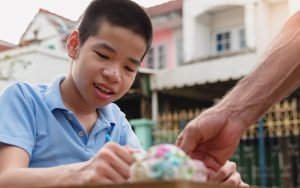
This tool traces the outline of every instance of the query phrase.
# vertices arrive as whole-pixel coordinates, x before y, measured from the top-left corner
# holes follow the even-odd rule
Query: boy
[[[49,85],[32,85],[22,82],[18,82],[10,86],[5,90],[0,99],[1,112],[0,117],[0,187],[75,185],[106,183],[119,183],[126,182],[129,176],[129,167],[132,162],[131,149],[142,149],[137,138],[133,132],[125,116],[113,102],[125,94],[131,86],[135,78],[140,63],[151,45],[152,35],[152,28],[150,20],[144,10],[135,3],[128,0],[93,0],[86,10],[77,31],[71,33],[67,41],[67,53],[72,60],[69,74],[65,77],[58,77]],[[109,136],[113,142],[106,143]]]

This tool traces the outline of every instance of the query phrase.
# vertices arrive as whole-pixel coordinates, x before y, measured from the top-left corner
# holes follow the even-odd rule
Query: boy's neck
[[[68,78],[67,76],[60,85],[60,88],[62,100],[65,106],[70,110],[77,114],[87,115],[91,114],[90,115],[97,113],[96,110],[96,108],[93,108],[87,105],[77,89],[73,80],[69,75]]]
[[[94,126],[94,125],[98,118],[98,114],[95,108],[92,108],[86,104],[76,88],[72,78],[68,77],[66,77],[66,79],[62,82],[60,86],[61,96],[64,104],[69,110],[73,111],[78,120],[83,126],[89,135],[92,130]]]

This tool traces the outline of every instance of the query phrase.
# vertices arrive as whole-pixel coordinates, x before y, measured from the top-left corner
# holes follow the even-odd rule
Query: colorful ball
[[[134,153],[135,162],[131,165],[130,170],[130,182],[144,181],[155,180],[188,180],[200,182],[204,182],[207,181],[207,170],[203,162],[196,160],[191,159],[186,153],[175,145],[167,144],[163,144],[151,147],[146,154],[140,153]]]

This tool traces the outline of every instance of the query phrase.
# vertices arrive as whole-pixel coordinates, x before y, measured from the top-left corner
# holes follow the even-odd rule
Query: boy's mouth
[[[95,87],[102,92],[106,94],[111,95],[115,93],[116,92],[114,92],[111,90],[101,85],[95,83],[93,84],[94,86]]]

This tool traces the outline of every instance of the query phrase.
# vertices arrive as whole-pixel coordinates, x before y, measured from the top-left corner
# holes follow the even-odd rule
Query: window
[[[158,69],[162,69],[166,68],[167,60],[166,62],[167,58],[167,56],[166,58],[167,54],[166,45],[159,45],[158,48]]]
[[[177,65],[182,65],[183,63],[183,42],[182,38],[178,38],[177,40],[176,38],[176,57]]]
[[[150,48],[148,54],[147,53],[147,58],[146,67],[152,69],[162,69],[166,68],[167,62],[167,46],[165,45],[158,45],[158,46]]]
[[[245,29],[243,28],[239,30],[239,35],[240,43],[240,47],[241,49],[246,48],[246,42]]]
[[[214,34],[213,43],[212,48],[213,52],[219,54],[219,53],[230,52],[240,51],[241,50],[247,48],[246,35],[245,29],[243,25],[239,25],[235,26],[217,29],[213,32]]]
[[[227,32],[219,33],[216,35],[216,50],[218,53],[221,52],[229,51],[231,48],[231,34],[228,30]]]
[[[154,49],[151,47],[148,52],[147,57],[147,68],[155,69],[154,68]]]

